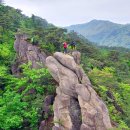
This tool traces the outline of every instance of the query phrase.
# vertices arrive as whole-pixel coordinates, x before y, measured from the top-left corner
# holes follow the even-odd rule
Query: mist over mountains
[[[93,20],[87,23],[74,25],[73,25],[66,27],[69,31],[73,30],[78,33],[82,35],[89,40],[96,43],[97,45],[106,46],[112,46],[121,47],[130,48],[130,24],[119,24],[108,21],[100,20]]]

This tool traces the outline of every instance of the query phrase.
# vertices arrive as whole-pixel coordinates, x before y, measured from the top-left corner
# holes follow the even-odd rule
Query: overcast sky
[[[25,14],[29,16],[32,14],[39,16],[45,19],[49,22],[55,24],[53,25],[61,26],[65,26],[75,24],[85,23],[90,21],[94,19],[103,20],[107,20],[118,23],[127,24],[125,23],[130,23],[130,0],[4,0],[7,6],[8,5],[17,8],[21,9],[23,12]]]

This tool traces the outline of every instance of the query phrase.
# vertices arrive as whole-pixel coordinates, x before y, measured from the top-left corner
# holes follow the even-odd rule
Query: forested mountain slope
[[[45,68],[41,62],[45,63],[44,62],[44,58],[40,58],[39,56],[43,57],[43,53],[47,56],[52,55],[57,51],[63,51],[62,43],[66,40],[69,44],[72,41],[76,41],[77,45],[77,50],[81,52],[81,62],[80,66],[83,68],[90,79],[94,88],[99,96],[103,99],[107,106],[109,111],[112,125],[119,128],[123,128],[128,129],[130,126],[130,93],[130,51],[122,48],[103,48],[99,49],[93,45],[87,40],[73,32],[67,33],[66,29],[59,28],[36,16],[28,17],[22,14],[21,11],[8,6],[0,5],[0,123],[0,129],[3,130],[26,130],[30,129],[37,130],[39,129],[41,121],[46,120],[41,125],[47,124],[46,129],[50,129],[53,125],[52,121],[53,115],[53,102],[55,95],[55,87],[57,83],[51,76],[47,68]],[[19,49],[14,48],[15,35],[18,36],[22,34],[22,42],[18,42],[25,46],[18,47]],[[62,121],[56,121],[58,124],[62,125]],[[35,42],[30,41],[34,37]],[[36,63],[30,63],[31,60]],[[22,49],[19,51],[17,50]]]
[[[75,30],[73,31],[77,32],[85,37],[91,41],[97,43],[97,45],[105,46],[109,46],[122,47],[130,48],[130,24],[127,24],[125,25],[113,23],[109,21],[97,20],[93,20],[87,23],[83,24],[72,25],[67,27],[66,27],[69,31],[71,30]]]

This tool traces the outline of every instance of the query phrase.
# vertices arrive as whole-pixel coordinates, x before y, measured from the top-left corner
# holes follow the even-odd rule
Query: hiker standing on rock
[[[64,53],[67,54],[67,49],[68,45],[67,42],[65,42],[63,43]]]
[[[72,50],[76,50],[76,42],[74,41],[73,40],[70,44]]]

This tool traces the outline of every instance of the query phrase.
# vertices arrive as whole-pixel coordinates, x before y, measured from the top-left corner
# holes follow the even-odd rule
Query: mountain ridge
[[[120,24],[114,23],[110,21],[102,20],[92,20],[92,21],[82,24],[80,24],[68,26],[65,28],[69,31],[73,30],[78,33],[82,35],[89,40],[93,42],[97,43],[97,45],[106,46],[114,46],[121,47],[130,48],[130,36],[130,24]]]
[[[111,20],[104,20],[92,19],[94,20],[89,20],[91,21],[81,23],[73,24],[66,26],[67,27],[78,25],[82,25],[92,22],[97,22],[95,21],[101,22],[99,21],[104,22],[102,21],[107,22],[121,25],[129,25],[130,23],[123,24],[110,21]]]

